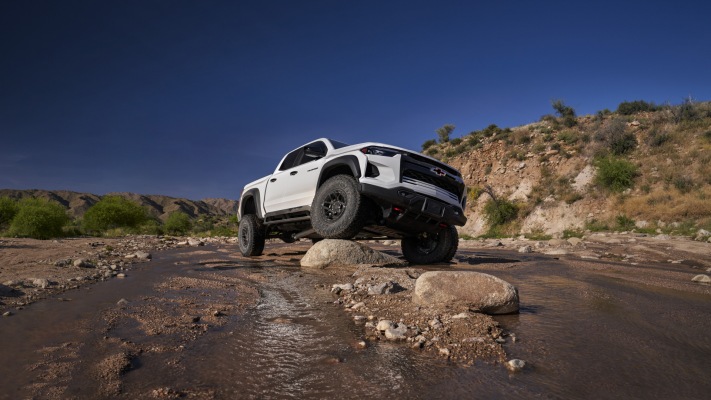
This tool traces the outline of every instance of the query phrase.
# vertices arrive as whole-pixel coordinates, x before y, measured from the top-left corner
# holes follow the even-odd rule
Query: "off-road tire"
[[[449,262],[453,257],[456,252],[458,245],[458,235],[455,226],[449,226],[436,233],[422,233],[413,237],[406,237],[401,240],[401,248],[404,256],[411,264],[429,264],[441,262]]]
[[[265,243],[265,230],[261,222],[255,214],[249,214],[243,216],[239,223],[238,233],[239,243],[239,248],[242,255],[249,257],[258,256],[262,254]]]
[[[338,239],[352,239],[365,225],[369,214],[368,203],[358,190],[357,181],[353,177],[346,175],[336,175],[325,182],[318,188],[311,207],[311,221],[313,229],[323,238]]]

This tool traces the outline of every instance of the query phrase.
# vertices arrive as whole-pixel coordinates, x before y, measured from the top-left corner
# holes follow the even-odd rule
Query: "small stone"
[[[225,314],[222,312],[218,310],[215,311],[211,314],[216,317],[224,316]]]
[[[136,258],[143,260],[148,260],[152,259],[152,255],[150,253],[142,251],[139,251],[135,253]]]
[[[128,276],[124,273],[119,273],[115,276],[118,278],[125,278]]]
[[[350,307],[351,310],[357,310],[362,308],[365,307],[365,303],[363,302],[359,302]]]
[[[525,367],[526,363],[525,361],[518,359],[513,359],[508,361],[506,365],[509,370],[513,372],[518,372],[522,370]]]
[[[87,260],[83,259],[78,259],[74,261],[73,265],[78,268],[95,268],[95,266]]]
[[[692,279],[693,282],[703,283],[707,284],[711,283],[711,277],[708,275],[702,274],[698,274],[700,275],[697,275],[693,278]]]
[[[437,318],[434,319],[430,321],[429,321],[428,325],[433,329],[439,329],[443,328],[443,325],[441,321]]]
[[[334,294],[339,294],[343,291],[353,291],[354,287],[354,285],[350,283],[346,283],[348,284],[336,284],[332,285],[331,292],[336,293]]]
[[[192,238],[189,238],[187,242],[188,242],[187,244],[191,246],[203,246],[206,244],[201,240],[196,239]]]
[[[201,319],[201,317],[199,316],[195,316],[191,317],[191,322],[194,323],[198,323]]]
[[[3,317],[8,317],[13,315],[14,314],[10,311],[7,311],[2,314]]]
[[[498,337],[500,338],[496,338],[495,341],[500,344],[502,344],[506,343],[506,340],[504,338]]]
[[[392,321],[388,320],[380,320],[376,326],[376,328],[378,331],[383,332],[390,328],[394,326],[394,324]]]
[[[44,289],[48,287],[50,284],[50,283],[47,279],[41,278],[37,278],[32,280],[32,285],[35,287]]]
[[[125,298],[121,298],[116,304],[120,306],[123,306],[128,304],[129,303]]]
[[[532,253],[533,251],[532,247],[528,245],[527,245],[519,248],[518,251],[520,253]]]
[[[356,343],[356,347],[362,349],[366,348],[368,343],[362,340]]]
[[[450,356],[450,350],[447,348],[439,348],[439,353],[441,356],[448,357]]]
[[[457,314],[451,317],[453,319],[464,319],[469,318],[469,314],[467,312],[464,312]]]
[[[402,340],[407,339],[405,335],[407,332],[407,326],[403,324],[398,324],[397,328],[392,326],[385,330],[385,337],[390,340]]]

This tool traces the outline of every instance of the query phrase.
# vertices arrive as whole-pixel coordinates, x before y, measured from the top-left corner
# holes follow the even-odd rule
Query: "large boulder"
[[[488,314],[503,314],[514,313],[519,310],[519,299],[517,289],[509,283],[491,275],[470,271],[431,271],[423,274],[416,280],[413,301],[420,305],[464,305]]]
[[[375,266],[391,266],[404,265],[404,262],[390,255],[376,251],[360,243],[348,240],[326,239],[315,243],[307,252],[301,260],[301,267],[320,269],[337,266],[346,266],[364,264]]]

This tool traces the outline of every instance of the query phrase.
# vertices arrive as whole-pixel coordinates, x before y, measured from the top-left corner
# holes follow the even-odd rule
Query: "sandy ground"
[[[214,342],[231,331],[245,312],[258,304],[260,284],[279,275],[298,273],[298,262],[311,244],[303,241],[290,245],[269,243],[264,256],[248,260],[238,255],[233,239],[211,239],[204,248],[199,242],[173,238],[132,237],[119,239],[69,239],[46,241],[23,239],[0,239],[0,309],[8,320],[30,309],[40,299],[57,300],[48,313],[60,314],[73,307],[86,307],[93,302],[110,299],[115,306],[93,310],[77,324],[36,334],[26,345],[35,347],[23,367],[30,378],[0,398],[33,397],[46,399],[112,397],[124,394],[125,374],[140,365],[143,371],[160,367],[162,375],[180,377],[192,360],[185,351],[207,335]],[[564,261],[574,268],[659,288],[711,295],[711,285],[692,281],[695,276],[711,272],[711,244],[676,238],[623,234],[594,234],[583,239],[536,241],[522,239],[463,241],[453,263],[426,267],[384,268],[336,268],[313,273],[314,286],[301,290],[329,292],[331,300],[357,327],[356,347],[369,347],[380,341],[390,341],[460,365],[469,365],[477,361],[505,365],[508,358],[502,344],[516,342],[516,332],[507,332],[490,316],[460,309],[434,309],[415,306],[410,299],[416,278],[425,270],[474,267],[494,275],[540,254]],[[215,398],[212,388],[183,388],[151,385],[149,380],[140,396],[156,398]],[[120,278],[127,284],[111,293],[93,292],[74,302],[94,282]],[[384,319],[406,328],[401,338],[387,338],[376,326]],[[390,241],[368,243],[372,247],[399,257],[399,243]],[[238,267],[244,266],[292,268],[271,276]],[[388,294],[368,294],[367,285],[388,283]],[[5,340],[20,342],[23,334],[19,328],[6,332]],[[151,273],[155,259],[171,259],[171,264]],[[147,271],[140,274],[142,281],[130,281],[135,270]],[[152,260],[136,258],[137,252],[150,253]],[[334,285],[353,285],[352,289],[334,290]],[[17,354],[27,354],[28,350],[17,348]],[[12,385],[0,379],[1,386]],[[495,257],[498,251],[507,256]],[[69,340],[54,340],[66,336]]]

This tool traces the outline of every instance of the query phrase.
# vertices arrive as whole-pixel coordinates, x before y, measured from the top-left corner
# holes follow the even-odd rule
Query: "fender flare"
[[[240,201],[239,210],[240,219],[244,214],[244,206],[248,199],[253,198],[255,203],[255,207],[257,216],[261,219],[263,219],[261,198],[259,190],[257,188],[253,188],[244,193]]]
[[[354,177],[358,180],[361,176],[361,170],[359,160],[355,155],[346,155],[336,158],[325,163],[321,169],[318,181],[317,187],[320,187],[324,180],[324,175],[327,175],[329,171],[336,167],[347,166],[351,171]]]

